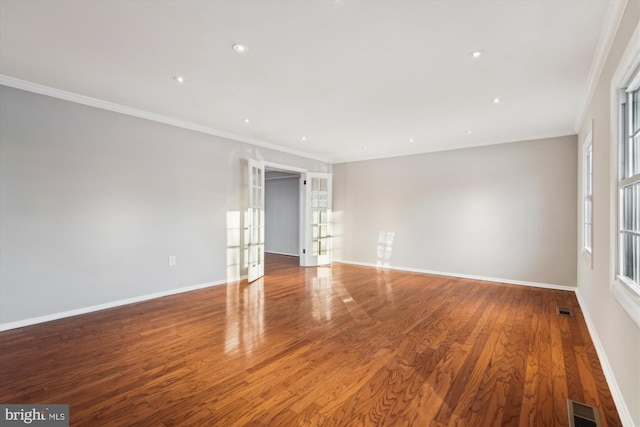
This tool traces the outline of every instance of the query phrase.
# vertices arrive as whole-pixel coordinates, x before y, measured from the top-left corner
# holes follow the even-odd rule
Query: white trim
[[[628,0],[611,1],[602,31],[590,69],[586,86],[579,106],[578,113],[575,123],[574,128],[578,133],[580,124],[583,122],[587,109],[591,102],[592,98],[613,43],[620,23],[626,7]]]
[[[592,254],[593,250],[594,199],[593,184],[594,180],[593,167],[593,121],[591,121],[587,134],[583,143],[581,157],[582,168],[581,209],[580,207],[581,215],[581,244],[582,250],[589,258],[589,263],[592,270],[593,268]],[[591,204],[591,212],[590,247],[586,247],[586,215],[585,204],[588,198],[590,198]],[[590,150],[591,155],[589,156],[590,164],[587,164],[587,154]],[[588,184],[590,184],[590,193],[588,193]]]
[[[591,318],[581,290],[577,287],[576,296],[585,320],[587,328],[595,347],[604,374],[623,426],[628,427],[634,427],[633,419],[624,399],[608,359],[603,345],[600,340],[594,323]]]
[[[80,308],[22,320],[0,324],[0,332],[41,323],[93,312],[113,308],[168,296],[192,291],[220,285],[228,283],[227,280],[220,280],[211,282],[158,292],[124,299],[96,305]]]
[[[273,181],[291,179],[300,179],[301,175],[288,175],[284,176],[268,177],[267,178],[265,174],[265,181]]]
[[[625,81],[629,81],[638,63],[640,56],[640,24],[638,24],[635,29],[624,52],[617,68],[611,80],[611,88],[616,92],[612,94],[612,98],[617,104],[618,100],[618,93],[619,85],[624,83]],[[617,135],[617,128],[616,130],[616,137]]]
[[[299,255],[297,254],[281,252],[273,251],[269,251],[265,250],[265,253],[273,254],[278,255],[290,256],[295,257],[299,257]]]
[[[307,172],[307,169],[292,166],[284,164],[276,163],[272,162],[264,161],[265,169],[267,169],[285,172],[290,172],[302,174]]]
[[[445,276],[468,279],[492,282],[517,285],[542,288],[567,291],[575,292],[577,288],[572,286],[553,284],[534,282],[516,280],[490,277],[464,274],[429,270],[395,266],[386,266],[382,267],[372,263],[359,262],[343,260],[333,260],[333,262],[347,264],[363,266],[377,268],[417,273],[435,275]]]
[[[161,123],[206,134],[211,135],[266,148],[290,154],[324,162],[330,162],[325,158],[318,155],[247,137],[223,131],[213,128],[163,115],[129,107],[119,104],[62,90],[0,74],[0,85],[2,85],[80,104],[101,109]]]
[[[632,92],[637,90],[640,86],[640,73],[639,73],[628,83],[626,91],[628,92]]]

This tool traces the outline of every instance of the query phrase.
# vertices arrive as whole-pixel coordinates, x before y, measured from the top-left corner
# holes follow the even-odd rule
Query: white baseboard
[[[604,373],[605,377],[613,398],[615,404],[624,427],[634,427],[633,419],[620,390],[602,344],[597,333],[595,326],[590,316],[588,308],[581,291],[578,287],[576,291],[576,296],[582,312],[590,335],[593,342]]]
[[[375,264],[342,260],[332,260],[334,262],[371,267],[418,273],[444,276],[461,278],[485,281],[534,287],[575,292],[577,288],[572,286],[553,284],[534,282],[506,279],[489,277],[463,274],[437,271],[404,267],[392,266],[380,266]]]
[[[278,255],[283,255],[290,256],[299,257],[299,254],[285,253],[285,252],[267,251],[265,249],[265,253],[273,254]]]
[[[174,289],[110,302],[46,315],[12,322],[0,323],[0,332],[46,322],[107,309],[145,301],[163,297],[219,285],[227,283],[227,280],[221,280],[180,288]]]

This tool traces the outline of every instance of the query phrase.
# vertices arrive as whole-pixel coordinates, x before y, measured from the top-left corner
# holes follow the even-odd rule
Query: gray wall
[[[347,163],[334,165],[334,195],[335,240],[334,259],[399,267],[511,280],[576,286],[576,136],[565,137],[386,159]]]
[[[196,132],[0,86],[0,318],[0,324],[4,324],[171,290],[225,280],[230,274],[245,275],[242,246],[243,212],[245,208],[246,159],[251,158],[322,172],[331,170],[327,164]],[[168,255],[177,256],[176,267],[168,267]]]
[[[269,179],[269,173],[265,182],[265,251],[275,253],[299,256],[299,220],[300,211],[299,206],[300,198],[299,177],[293,177]]]
[[[612,202],[615,198],[611,177],[614,172],[611,168],[611,160],[617,157],[616,150],[612,148],[611,131],[617,125],[611,122],[611,80],[620,62],[623,53],[640,18],[640,1],[629,1],[616,35],[615,39],[583,121],[580,126],[579,141],[583,144],[593,123],[593,260],[582,252],[580,240],[577,248],[578,258],[578,292],[582,307],[590,318],[595,334],[601,345],[619,391],[614,390],[625,402],[634,426],[640,426],[640,330],[612,294],[609,287],[614,276],[613,270],[615,250],[609,243],[615,239],[615,232],[612,228]],[[582,215],[582,200],[578,199],[580,210],[578,217],[580,226]],[[579,172],[580,188],[582,188],[582,176]],[[579,152],[580,172],[583,168]]]

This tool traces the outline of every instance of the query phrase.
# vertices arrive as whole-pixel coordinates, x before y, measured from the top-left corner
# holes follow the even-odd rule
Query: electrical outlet
[[[171,266],[175,266],[176,264],[176,256],[174,255],[168,257],[168,265]]]

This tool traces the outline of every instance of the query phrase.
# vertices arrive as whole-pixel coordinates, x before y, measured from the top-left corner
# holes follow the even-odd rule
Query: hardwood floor
[[[408,426],[568,426],[567,398],[599,407],[604,427],[621,425],[574,293],[337,264],[330,267],[300,269],[297,258],[269,255],[265,277],[253,283],[234,283],[0,333],[0,403],[70,403],[71,426],[356,426],[379,425]],[[556,305],[571,307],[576,317],[557,316]]]

